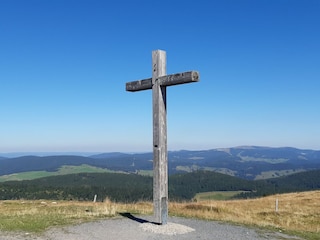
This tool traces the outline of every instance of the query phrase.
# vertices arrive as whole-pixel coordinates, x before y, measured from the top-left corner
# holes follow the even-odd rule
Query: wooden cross
[[[199,80],[199,72],[193,71],[169,75],[166,75],[166,52],[161,50],[156,50],[152,52],[152,78],[136,81],[126,83],[126,91],[134,92],[143,90],[152,89],[153,115],[153,192],[154,215],[157,223],[162,224],[167,224],[168,212],[168,169],[167,146],[167,128],[166,105],[166,87],[169,86],[200,81]]]

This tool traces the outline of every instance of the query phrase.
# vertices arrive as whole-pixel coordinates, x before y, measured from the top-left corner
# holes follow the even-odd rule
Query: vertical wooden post
[[[166,52],[161,50],[152,51],[152,86],[153,108],[153,182],[153,191],[154,213],[155,218],[157,223],[162,224],[167,224],[168,212],[168,176],[167,143],[167,128],[166,105],[166,86],[161,86],[161,84],[158,80],[159,77],[166,75]]]
[[[199,73],[196,71],[192,71],[175,74],[166,75],[166,52],[161,50],[156,50],[152,52],[152,78],[145,79],[126,83],[126,90],[132,92],[150,89],[152,89],[153,115],[153,191],[154,215],[157,223],[162,224],[167,224],[168,214],[168,168],[167,145],[167,128],[166,105],[166,87],[171,86],[199,81]]]

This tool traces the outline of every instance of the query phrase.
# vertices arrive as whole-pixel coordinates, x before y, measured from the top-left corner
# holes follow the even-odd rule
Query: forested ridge
[[[97,200],[102,201],[107,197],[113,201],[132,202],[143,200],[152,201],[152,177],[134,174],[116,173],[82,173],[42,178],[34,180],[5,182],[0,184],[0,200],[17,199],[41,199],[64,200],[93,200],[95,193],[98,197]],[[236,196],[238,198],[247,198],[265,196],[277,193],[296,192],[320,189],[320,170],[303,172],[284,177],[264,180],[247,180],[223,174],[210,171],[199,171],[183,174],[177,174],[169,176],[169,196],[170,200],[190,200],[194,197],[196,193],[214,191],[236,191],[241,190],[246,192]]]
[[[320,151],[289,148],[275,148],[251,146],[245,146],[243,147],[190,151],[185,150],[168,152],[168,172],[170,176],[179,173],[185,173],[200,170],[208,170],[227,174],[249,180],[282,176],[301,171],[306,171],[320,169]],[[76,166],[87,165],[107,170],[122,172],[135,173],[139,171],[153,171],[153,155],[151,151],[147,153],[106,153],[95,155],[91,155],[86,157],[73,155],[45,156],[27,156],[5,157],[0,155],[0,176],[36,171],[56,172],[60,169],[66,166]]]

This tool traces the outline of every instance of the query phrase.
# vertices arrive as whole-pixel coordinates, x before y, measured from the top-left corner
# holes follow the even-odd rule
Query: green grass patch
[[[270,171],[266,171],[262,172],[258,175],[255,178],[255,180],[267,179],[280,177],[285,176],[286,176],[297,173],[306,171],[303,169],[289,169],[287,170],[282,170],[276,171],[278,170]]]
[[[193,198],[196,199],[198,201],[215,200],[228,200],[235,196],[236,195],[247,191],[214,191],[212,192],[207,192],[197,193],[195,197]]]
[[[248,162],[252,161],[257,162],[265,162],[273,164],[281,163],[286,162],[289,160],[285,158],[265,158],[261,157],[261,158],[246,156],[240,156],[242,155],[238,156],[241,157],[242,162]]]
[[[0,231],[21,231],[38,233],[42,232],[51,227],[62,226],[98,219],[115,216],[116,213],[113,206],[109,205],[95,204],[86,202],[82,203],[72,202],[53,202],[31,201],[4,201],[0,203]]]
[[[77,166],[72,166],[68,165],[62,166],[59,170],[55,172],[39,171],[34,171],[18,173],[7,175],[0,176],[0,182],[10,181],[14,181],[31,180],[44,177],[55,176],[71,174],[82,173],[96,173],[115,172],[110,170],[96,167],[84,164],[83,165]]]
[[[144,176],[148,176],[152,177],[153,175],[153,170],[139,170],[136,172],[140,175]]]
[[[191,172],[199,170],[199,166],[195,165],[191,165],[193,166],[176,166],[176,170],[178,171]]]

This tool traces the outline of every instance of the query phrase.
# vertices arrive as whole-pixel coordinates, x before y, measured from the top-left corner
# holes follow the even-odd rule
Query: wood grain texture
[[[190,72],[186,72],[168,75],[162,76],[157,78],[158,81],[161,86],[170,86],[182,84],[195,82],[199,81],[199,73],[196,71],[188,71]],[[153,84],[152,82],[152,78],[147,78],[149,79],[145,79],[126,83],[126,91],[134,92],[137,91],[152,89]]]
[[[167,129],[166,96],[166,87],[176,85],[195,82],[199,81],[199,73],[196,71],[192,71],[168,75],[166,75],[166,52],[161,50],[156,50],[152,52],[152,78],[145,79],[126,83],[126,91],[132,91],[130,92],[152,89],[153,115],[153,195],[153,201],[155,222],[163,225],[167,224],[168,214],[168,167],[167,144]]]
[[[160,50],[152,51],[152,76],[153,116],[153,156],[154,154],[153,163],[153,191],[154,213],[155,218],[157,223],[162,224],[166,224],[168,215],[168,170],[167,147],[167,133],[166,100],[166,87],[160,84],[159,77],[166,75],[166,53]]]

